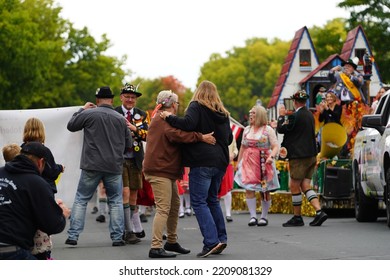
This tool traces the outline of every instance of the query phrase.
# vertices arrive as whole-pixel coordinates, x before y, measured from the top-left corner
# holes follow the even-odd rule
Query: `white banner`
[[[68,207],[72,207],[74,197],[77,187],[80,174],[79,165],[82,147],[83,131],[74,133],[67,131],[67,124],[71,117],[80,107],[64,107],[62,108],[41,109],[29,110],[0,110],[0,143],[1,147],[11,143],[22,144],[24,126],[27,119],[34,117],[38,118],[44,123],[46,136],[45,144],[52,152],[56,162],[65,166],[65,172],[61,174],[57,187],[58,191],[55,198],[60,198],[65,202]],[[3,156],[0,161],[1,167],[5,164]]]

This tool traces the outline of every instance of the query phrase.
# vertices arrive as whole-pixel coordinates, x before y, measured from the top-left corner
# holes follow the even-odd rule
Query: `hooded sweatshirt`
[[[230,125],[229,117],[217,112],[215,112],[193,100],[188,107],[185,116],[181,118],[176,116],[171,115],[166,118],[167,122],[174,127],[187,131],[193,131],[200,132],[203,134],[214,132],[213,136],[216,138],[216,144],[212,145],[202,142],[192,143],[183,145],[183,165],[189,167],[215,167],[225,171],[229,163],[229,153],[228,146],[232,141],[233,137]]]
[[[40,176],[38,168],[29,158],[24,155],[18,155],[4,166],[0,168],[0,243],[18,246],[28,250],[33,246],[33,239],[37,228],[49,235],[59,233],[63,231],[66,224],[66,220],[62,213],[62,209],[55,201],[49,184]]]

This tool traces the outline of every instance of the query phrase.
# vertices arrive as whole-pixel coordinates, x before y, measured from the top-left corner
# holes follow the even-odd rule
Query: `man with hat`
[[[114,109],[126,118],[128,127],[130,130],[133,142],[133,146],[125,152],[125,161],[123,165],[123,204],[125,219],[125,236],[124,240],[129,244],[134,244],[139,242],[141,238],[145,237],[145,233],[142,227],[140,219],[140,214],[137,207],[137,196],[138,190],[143,188],[142,169],[142,164],[144,157],[143,141],[146,141],[149,121],[148,116],[146,112],[136,107],[137,99],[141,94],[134,85],[128,84],[127,82],[121,90],[120,98],[122,105]]]
[[[309,226],[320,226],[327,218],[326,213],[321,210],[319,200],[316,193],[311,188],[310,182],[316,166],[317,147],[316,143],[314,118],[313,115],[306,106],[308,95],[304,90],[300,90],[290,97],[292,98],[295,111],[291,116],[286,116],[285,108],[280,108],[277,128],[277,132],[284,135],[281,146],[287,148],[287,157],[289,160],[290,175],[289,186],[291,191],[294,216],[282,226],[287,227],[303,226],[304,222],[301,215],[302,193],[304,193],[307,199],[316,211],[316,216]]]
[[[124,217],[122,203],[122,167],[124,159],[124,151],[132,146],[130,133],[124,117],[114,111],[113,102],[114,95],[109,87],[105,86],[98,89],[96,93],[96,107],[93,103],[88,102],[72,116],[67,126],[68,130],[72,132],[83,130],[84,134],[83,145],[80,163],[81,173],[77,190],[74,201],[68,234],[68,238],[64,243],[70,245],[77,245],[78,238],[84,228],[86,207],[95,192],[100,181],[103,181],[106,191],[108,203],[110,219],[109,228],[113,246],[123,246],[125,243],[122,238],[123,237]]]
[[[66,225],[66,219],[70,216],[70,211],[61,201],[55,202],[50,185],[41,176],[50,150],[39,142],[28,142],[22,148],[20,154],[0,168],[0,259],[16,260],[19,259],[28,259],[32,260],[36,259],[31,253],[35,233],[38,229],[43,231],[50,235],[59,233],[63,231]]]
[[[360,102],[367,103],[366,97],[364,95],[362,89],[364,82],[363,75],[357,71],[356,72],[359,61],[359,57],[355,57],[344,61],[339,65],[332,68],[329,72],[328,77],[331,82],[335,84],[334,91],[336,95],[341,101],[341,105],[351,103],[352,101],[356,101]]]

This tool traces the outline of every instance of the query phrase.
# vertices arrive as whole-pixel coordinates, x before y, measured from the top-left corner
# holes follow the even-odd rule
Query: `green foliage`
[[[0,93],[2,97],[0,104],[0,109],[14,109],[35,108],[56,107],[82,104],[87,101],[94,101],[94,96],[97,86],[109,85],[114,88],[120,88],[123,78],[127,73],[121,69],[127,57],[120,59],[103,55],[110,46],[109,41],[104,34],[100,43],[96,42],[86,28],[79,30],[74,29],[70,23],[59,16],[61,8],[56,6],[53,0],[0,0]]]
[[[347,9],[351,12],[351,16],[347,20],[350,30],[360,24],[363,28],[371,46],[376,63],[379,67],[382,79],[386,83],[390,83],[390,6],[390,2],[387,0],[347,0],[339,3],[339,7]]]
[[[327,22],[323,27],[312,26],[309,30],[310,34],[318,56],[320,63],[326,59],[331,55],[340,53],[347,36],[346,26],[345,19],[337,18]]]
[[[265,106],[268,103],[283,63],[285,57],[289,49],[290,43],[276,39],[269,41],[263,38],[254,38],[246,41],[245,47],[238,47],[226,52],[225,56],[218,54],[212,54],[209,61],[204,64],[201,68],[201,75],[197,81],[209,80],[213,82],[217,85],[219,93],[224,104],[234,118],[241,119],[255,103],[259,98]]]

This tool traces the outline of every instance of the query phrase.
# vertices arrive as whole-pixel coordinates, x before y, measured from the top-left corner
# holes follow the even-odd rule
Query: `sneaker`
[[[125,246],[126,242],[125,244],[125,241],[121,240],[117,241],[113,241],[112,246],[116,247],[119,246]]]
[[[203,248],[201,252],[197,254],[197,258],[198,257],[204,258],[209,256],[209,255],[214,253],[221,249],[220,247],[223,246],[224,243],[219,243],[214,246],[215,247],[210,248],[204,247]]]
[[[146,235],[144,230],[140,231],[142,232],[135,232],[136,237],[140,238],[144,238]]]
[[[141,223],[147,223],[148,221],[148,220],[145,214],[141,213],[143,214],[140,214],[139,218],[140,218]]]
[[[291,227],[304,226],[304,222],[301,216],[293,216],[292,218],[285,223],[283,223],[283,227]]]
[[[135,244],[141,242],[141,239],[137,237],[134,233],[130,232],[126,232],[123,239],[124,239],[125,243],[128,244]]]
[[[258,222],[257,218],[255,217],[251,217],[250,222],[249,220],[248,226],[256,226]]]
[[[95,206],[94,206],[91,212],[91,214],[96,214],[98,212],[98,208]]]
[[[164,249],[167,251],[175,252],[181,254],[187,254],[191,252],[189,249],[183,247],[177,242],[172,244],[172,243],[165,242]]]
[[[185,215],[190,216],[192,216],[192,212],[190,208],[186,208],[185,213]]]
[[[66,238],[65,244],[75,246],[77,245],[77,240],[72,240],[68,238],[67,240]]]
[[[105,221],[105,216],[103,215],[99,215],[96,219],[97,222],[104,223]]]
[[[179,213],[179,218],[184,218],[185,216],[186,215],[182,212],[183,213]]]
[[[311,226],[321,226],[323,222],[325,222],[327,220],[328,216],[324,211],[321,211],[320,213],[316,215],[313,221],[308,224]]]
[[[227,243],[223,242],[222,241],[222,245],[216,250],[211,254],[221,254],[223,250],[227,247]]]

